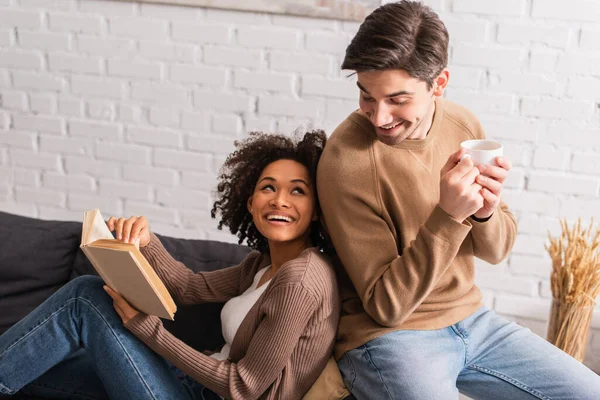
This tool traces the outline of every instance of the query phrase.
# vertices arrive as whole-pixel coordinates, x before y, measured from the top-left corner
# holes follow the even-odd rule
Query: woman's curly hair
[[[265,167],[271,163],[283,159],[293,160],[303,165],[307,168],[314,189],[317,211],[319,213],[319,205],[316,187],[316,172],[318,163],[327,139],[325,132],[321,130],[314,130],[304,134],[300,140],[282,135],[257,132],[250,133],[247,139],[235,142],[236,150],[228,156],[221,170],[216,193],[217,198],[211,211],[212,219],[220,214],[221,218],[218,225],[218,229],[227,226],[232,234],[238,235],[240,245],[246,240],[249,247],[264,252],[268,251],[268,240],[258,231],[253,222],[252,216],[247,209],[247,201],[252,195],[258,180]],[[312,221],[310,228],[310,236],[313,245],[321,249],[325,247],[326,241],[320,221]]]

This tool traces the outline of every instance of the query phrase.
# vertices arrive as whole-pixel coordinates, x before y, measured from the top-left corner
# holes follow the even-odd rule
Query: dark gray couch
[[[84,274],[96,274],[92,266],[79,248],[81,235],[81,222],[44,221],[0,212],[0,334],[6,330],[40,304],[48,297],[71,279]],[[209,271],[234,265],[241,261],[249,251],[247,247],[214,241],[177,239],[158,235],[166,248],[173,256],[194,271]],[[193,306],[179,306],[175,321],[165,321],[166,328],[188,344],[197,349],[215,349],[223,343],[220,326],[220,316],[221,304],[202,304]],[[23,399],[27,397],[18,395],[11,398]]]

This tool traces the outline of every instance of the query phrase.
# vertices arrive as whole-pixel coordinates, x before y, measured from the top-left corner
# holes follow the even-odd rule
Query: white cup
[[[461,143],[461,147],[466,149],[466,153],[462,156],[461,160],[468,157],[472,160],[475,166],[483,164],[493,165],[497,165],[495,158],[503,155],[503,147],[501,143],[491,140],[479,139],[477,140],[468,140]]]

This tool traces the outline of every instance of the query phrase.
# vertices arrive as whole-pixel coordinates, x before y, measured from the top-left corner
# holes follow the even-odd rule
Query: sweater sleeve
[[[240,265],[209,272],[193,272],[182,263],[174,259],[166,250],[156,235],[152,234],[150,243],[141,249],[141,251],[176,301],[181,304],[195,304],[203,302],[224,302],[235,296],[239,295],[241,277],[245,265],[256,259],[258,253],[251,253]]]
[[[471,233],[473,244],[474,255],[479,258],[492,264],[497,264],[507,257],[513,246],[517,235],[517,224],[513,215],[509,210],[506,204],[501,203],[490,219],[484,222],[478,222],[471,219],[472,227]]]
[[[246,355],[237,362],[223,361],[217,360],[191,348],[165,330],[159,318],[140,314],[128,322],[125,326],[151,348],[194,379],[216,393],[226,398],[243,400],[258,399],[277,378],[290,358],[316,307],[316,301],[301,285],[282,285],[272,291],[261,307],[261,321],[251,340]]]
[[[473,239],[474,256],[479,258],[492,264],[497,264],[507,257],[514,244],[517,234],[517,225],[516,220],[506,204],[502,202],[490,219],[484,222],[478,222],[469,217],[469,220],[473,226],[471,233],[472,241]],[[470,133],[477,139],[485,139],[486,137],[484,130],[480,122],[474,114],[467,110],[463,109],[464,124]]]
[[[459,223],[437,206],[409,243],[405,243],[400,255],[397,241],[392,232],[391,222],[385,220],[382,214],[382,205],[375,182],[377,178],[372,160],[360,160],[355,155],[336,154],[336,149],[326,147],[318,167],[317,182],[320,201],[326,226],[338,255],[361,300],[366,313],[379,324],[390,327],[399,325],[411,315],[426,298],[452,263],[471,227],[470,222]]]

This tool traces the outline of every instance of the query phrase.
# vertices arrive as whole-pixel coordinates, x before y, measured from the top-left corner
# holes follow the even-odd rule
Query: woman
[[[25,392],[56,397],[132,399],[258,399],[300,399],[318,376],[331,354],[339,315],[338,291],[334,273],[327,258],[319,251],[326,243],[320,229],[315,179],[316,166],[326,140],[323,131],[309,132],[297,143],[283,136],[252,134],[227,159],[220,177],[212,216],[220,215],[219,230],[224,226],[254,249],[239,265],[222,270],[195,274],[170,256],[150,229],[145,217],[109,218],[108,225],[123,242],[139,242],[141,250],[176,300],[183,305],[204,302],[226,302],[221,315],[225,345],[219,353],[209,356],[190,348],[165,330],[159,318],[138,312],[97,277],[83,277],[73,280],[0,337],[0,393],[12,394],[24,387]]]

